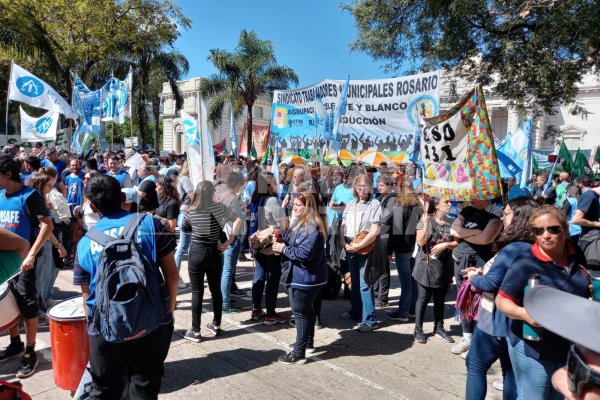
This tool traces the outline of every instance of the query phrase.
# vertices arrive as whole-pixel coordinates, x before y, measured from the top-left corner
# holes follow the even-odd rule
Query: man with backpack
[[[124,382],[129,382],[130,398],[157,399],[160,388],[164,362],[168,352],[173,328],[173,313],[175,305],[178,281],[178,275],[173,254],[175,242],[158,220],[143,214],[129,214],[121,209],[121,186],[115,178],[101,175],[89,180],[84,193],[90,201],[93,210],[101,215],[101,220],[79,241],[74,269],[74,284],[81,285],[85,305],[87,309],[90,350],[90,370],[92,381],[90,399],[112,399],[121,398]]]

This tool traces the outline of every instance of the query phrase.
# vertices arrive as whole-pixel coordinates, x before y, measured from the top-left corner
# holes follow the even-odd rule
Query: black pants
[[[169,348],[174,325],[170,323],[161,326],[151,333],[141,338],[122,343],[107,343],[101,335],[89,337],[90,347],[90,371],[92,378],[92,384],[89,400],[95,400],[105,399],[110,400],[122,398],[124,380],[129,382],[129,394],[131,399],[157,399],[164,373],[163,367]]]
[[[208,246],[192,241],[190,248],[188,259],[188,269],[192,292],[192,329],[197,332],[200,332],[202,305],[203,305],[204,277],[206,275],[212,299],[214,316],[213,322],[218,326],[221,324],[222,312],[222,295],[220,286],[222,273],[222,259],[221,254],[216,245],[212,246]]]
[[[296,340],[293,352],[300,357],[305,357],[306,346],[310,345],[314,345],[315,322],[316,318],[315,311],[313,307],[314,299],[321,287],[301,289],[289,287],[289,294],[290,304],[294,315],[296,331]]]
[[[435,326],[439,324],[443,324],[444,316],[444,304],[447,291],[447,287],[445,286],[438,288],[434,288],[426,287],[417,282],[418,290],[418,296],[416,304],[415,315],[416,316],[415,327],[422,328],[425,313],[427,306],[433,296],[433,306]]]

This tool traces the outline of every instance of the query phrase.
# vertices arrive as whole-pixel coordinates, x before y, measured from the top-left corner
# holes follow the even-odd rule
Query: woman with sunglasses
[[[500,312],[496,312],[494,300],[504,277],[516,258],[522,253],[530,249],[535,240],[529,220],[534,210],[538,207],[538,203],[530,198],[521,197],[509,201],[504,210],[502,220],[504,229],[494,243],[494,250],[498,253],[482,268],[468,270],[467,275],[473,286],[484,291],[478,313],[478,323],[474,331],[471,341],[471,350],[467,356],[466,363],[467,371],[466,400],[485,399],[487,386],[486,377],[489,368],[499,359],[504,380],[503,389],[503,399],[508,400],[517,398],[515,379],[509,356],[506,338],[508,334],[509,322],[505,315]]]
[[[529,250],[517,257],[503,279],[496,301],[496,308],[511,319],[508,340],[509,353],[517,386],[518,399],[536,400],[564,398],[551,386],[551,375],[566,363],[570,342],[547,330],[543,330],[540,341],[524,339],[523,330],[523,322],[533,326],[538,326],[523,306],[524,291],[532,274],[539,276],[541,284],[582,297],[589,297],[590,276],[586,269],[586,261],[580,249],[574,244],[567,240],[569,233],[568,222],[565,214],[554,206],[544,205],[532,212],[529,222],[536,237],[536,241]]]
[[[316,317],[316,311],[313,304],[318,293],[327,282],[328,274],[324,251],[324,241],[326,237],[326,232],[324,223],[318,212],[317,204],[313,194],[308,192],[297,193],[293,200],[292,222],[282,241],[273,238],[273,251],[277,254],[281,254],[283,261],[289,261],[289,271],[287,276],[286,285],[289,289],[289,296],[296,327],[296,339],[293,349],[290,353],[279,358],[279,362],[286,364],[302,364],[306,362],[305,353],[314,351],[314,336]]]

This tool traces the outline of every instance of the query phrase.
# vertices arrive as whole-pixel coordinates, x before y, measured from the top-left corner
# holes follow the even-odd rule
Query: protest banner
[[[439,110],[439,71],[435,71],[411,76],[373,80],[350,80],[347,92],[347,105],[345,115],[339,117],[339,131],[341,135],[341,148],[348,149],[388,151],[412,151],[414,144],[415,134],[418,124],[418,110],[424,109],[426,117],[436,115]],[[331,129],[335,123],[324,123],[333,119],[333,115],[341,96],[345,81],[337,80],[324,80],[316,84],[299,89],[274,92],[271,133],[279,139],[280,149],[301,149],[324,148]],[[323,104],[327,115],[323,115]]]
[[[256,151],[257,154],[261,154],[266,150],[269,143],[269,126],[259,125],[253,122],[252,129],[252,141],[253,147]],[[247,123],[245,123],[242,131],[241,136],[240,144],[238,154],[245,156],[247,156]]]
[[[122,81],[112,76],[102,89],[102,116],[101,121],[111,121],[115,123],[122,124],[125,122],[125,117],[131,117],[131,112],[130,108],[131,102],[131,94],[133,78],[133,72],[131,68],[126,78]]]
[[[421,118],[420,136],[421,140],[421,158],[424,165],[423,188],[430,195],[451,200],[464,201],[475,199],[493,199],[501,194],[500,176],[493,137],[482,89],[478,86],[470,91],[459,103],[449,110],[433,118]]]
[[[36,142],[55,141],[56,139],[57,125],[59,117],[59,112],[49,111],[39,118],[31,117],[25,112],[22,107],[19,107],[20,111],[21,129],[21,142]]]
[[[531,176],[532,165],[531,162],[531,145],[532,121],[529,117],[515,132],[509,132],[503,143],[496,147],[500,170],[500,174],[502,178],[516,178],[520,184],[524,184]]]

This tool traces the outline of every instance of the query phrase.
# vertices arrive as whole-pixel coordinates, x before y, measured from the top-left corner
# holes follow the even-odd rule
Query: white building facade
[[[555,147],[555,141],[564,140],[569,150],[583,149],[588,154],[600,144],[600,81],[597,76],[587,75],[579,85],[579,93],[575,104],[558,107],[554,115],[544,115],[534,120],[533,149],[550,149]],[[183,131],[179,114],[175,112],[175,101],[169,84],[164,82],[161,96],[163,107],[162,115],[163,123],[163,150],[181,153],[185,151],[185,143],[182,139]],[[502,140],[515,124],[517,117],[516,111],[508,106],[507,101],[489,90],[485,90],[487,107],[493,132],[498,139]],[[460,96],[472,88],[466,84],[442,74],[440,94],[440,109],[450,108],[456,100],[453,94]],[[198,116],[197,106],[198,88],[202,78],[192,78],[178,83],[184,99],[183,110],[192,116]],[[269,123],[271,112],[271,101],[265,96],[256,101],[253,110],[253,125],[267,127]],[[227,149],[231,152],[231,143],[229,137],[230,123],[229,110],[226,106],[220,127],[211,130],[213,145],[225,139]],[[236,121],[237,144],[238,148],[241,142],[240,138],[246,122],[246,110]],[[549,125],[560,131],[560,135],[554,139],[543,139],[544,133]]]

